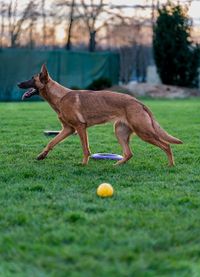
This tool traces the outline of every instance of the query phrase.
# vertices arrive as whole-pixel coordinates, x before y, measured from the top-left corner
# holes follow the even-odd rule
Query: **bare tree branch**
[[[78,18],[76,14],[76,6],[77,4],[75,0],[57,0],[55,3],[57,7],[66,7],[67,9],[67,11],[64,16],[66,23],[67,26],[66,31],[67,43],[66,41],[65,48],[68,50],[72,49],[71,48],[72,28],[73,30],[74,21]]]
[[[8,8],[8,17],[9,25],[10,41],[11,47],[16,47],[18,42],[19,37],[22,31],[22,26],[26,20],[27,21],[30,18],[34,10],[34,1],[30,1],[25,8],[21,15],[22,16],[18,15],[18,1],[16,0],[13,3],[13,0],[11,0],[9,5]]]
[[[4,33],[5,23],[5,18],[7,6],[6,5],[4,2],[1,2],[0,9],[1,22],[0,29],[0,48],[4,47],[3,46]]]

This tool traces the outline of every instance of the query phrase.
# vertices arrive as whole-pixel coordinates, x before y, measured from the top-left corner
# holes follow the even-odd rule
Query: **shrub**
[[[81,89],[77,86],[73,86],[71,87],[70,88],[70,89],[75,90],[79,90]]]
[[[94,90],[102,90],[108,88],[112,86],[112,83],[110,79],[103,77],[100,78],[95,80],[87,87],[87,89]]]

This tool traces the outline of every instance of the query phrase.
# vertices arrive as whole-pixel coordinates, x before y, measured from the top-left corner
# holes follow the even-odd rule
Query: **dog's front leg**
[[[91,155],[89,147],[88,138],[86,129],[85,125],[81,124],[76,128],[76,129],[80,138],[83,150],[84,158],[83,156],[82,164],[85,165],[88,163],[90,155]]]
[[[57,144],[67,137],[68,136],[74,133],[75,130],[71,127],[67,126],[65,126],[61,131],[55,138],[51,140],[41,153],[38,155],[37,160],[41,160],[45,159],[48,154],[50,150],[52,150],[55,146]]]

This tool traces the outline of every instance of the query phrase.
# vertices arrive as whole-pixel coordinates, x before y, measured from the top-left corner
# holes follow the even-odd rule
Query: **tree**
[[[72,45],[71,41],[72,37],[72,31],[75,20],[79,17],[76,14],[76,1],[74,0],[57,0],[55,3],[58,8],[62,8],[61,12],[65,14],[61,16],[65,18],[65,19],[67,27],[66,28],[66,36],[67,40],[65,46],[66,49],[69,50],[71,49]],[[63,10],[63,8],[68,8],[66,13],[66,9]]]
[[[7,8],[5,3],[3,1],[0,5],[0,14],[1,18],[0,29],[0,48],[4,47],[3,46],[4,31],[5,27],[5,22],[6,8]]]
[[[10,46],[13,47],[17,47],[19,43],[19,38],[23,30],[23,25],[28,19],[29,21],[31,20],[30,28],[32,28],[35,20],[35,4],[33,0],[29,1],[27,5],[24,10],[20,13],[18,11],[18,0],[12,1],[14,0],[11,0],[8,6],[8,15],[7,13],[8,21],[8,25],[10,40]],[[32,36],[31,32],[30,34],[30,38]]]
[[[127,17],[123,16],[119,11],[122,10],[116,6],[111,6],[107,4],[105,0],[100,0],[96,1],[92,0],[81,0],[81,5],[78,5],[77,8],[78,11],[80,16],[80,20],[84,22],[84,24],[86,27],[89,34],[89,38],[88,49],[90,52],[94,52],[96,50],[96,46],[97,42],[96,39],[97,35],[100,31],[116,24],[122,23],[126,18]]]
[[[42,19],[43,24],[42,22],[43,27],[42,25],[43,39],[43,47],[47,46],[46,45],[46,39],[47,35],[46,28],[46,13],[45,8],[46,0],[42,0],[41,3]]]
[[[37,17],[38,18],[40,14],[37,11],[37,5],[36,1],[31,0],[29,3],[29,12],[28,10],[29,15],[27,21],[29,21],[29,25],[27,29],[28,29],[29,35],[29,40],[28,45],[31,49],[34,48],[36,40],[35,40],[34,36],[35,26],[37,21]]]
[[[74,19],[74,14],[75,4],[75,0],[72,0],[70,7],[69,19],[68,34],[67,38],[66,49],[69,50],[71,49],[71,42],[72,30]]]
[[[99,15],[103,12],[104,4],[104,0],[99,0],[99,2],[95,4],[93,0],[90,0],[90,1],[89,5],[86,1],[87,0],[81,0],[82,8],[80,15],[85,23],[89,33],[89,42],[88,49],[90,52],[94,52],[96,47],[96,35],[99,30],[104,26],[104,23],[98,27],[97,26],[97,22],[99,18]]]
[[[179,5],[175,5],[171,2],[169,2],[158,10],[158,17],[154,27],[153,34],[153,48],[155,61],[157,68],[157,70],[163,83],[165,84],[181,86],[192,87],[196,87],[198,84],[198,68],[199,64],[200,50],[198,45],[194,45],[191,39],[190,32],[191,32],[192,22],[188,16],[186,7],[182,7]]]

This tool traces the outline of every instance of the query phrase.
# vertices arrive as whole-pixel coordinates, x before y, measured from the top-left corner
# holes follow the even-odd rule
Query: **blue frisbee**
[[[98,153],[91,155],[91,158],[99,160],[101,159],[108,160],[121,160],[123,157],[121,155],[109,153]]]

